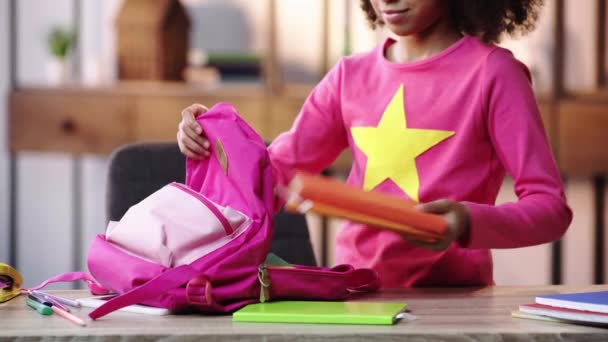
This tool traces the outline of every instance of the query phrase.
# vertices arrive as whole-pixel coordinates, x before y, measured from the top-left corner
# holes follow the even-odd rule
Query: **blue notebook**
[[[585,292],[562,294],[558,294],[538,296],[535,298],[536,303],[546,305],[563,308],[604,313],[608,313],[608,291],[601,291],[597,292]]]

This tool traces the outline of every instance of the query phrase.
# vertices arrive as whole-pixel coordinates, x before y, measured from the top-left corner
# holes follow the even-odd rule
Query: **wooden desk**
[[[113,313],[97,321],[89,322],[88,327],[79,327],[57,316],[41,316],[25,305],[23,296],[4,304],[0,304],[0,341],[27,337],[28,341],[48,339],[49,335],[57,340],[88,340],[95,336],[95,341],[115,340],[128,341],[175,338],[192,340],[206,338],[214,341],[235,340],[260,341],[316,341],[330,339],[334,341],[394,341],[409,338],[419,341],[537,341],[541,340],[594,341],[608,341],[608,329],[511,318],[509,313],[523,303],[531,303],[536,295],[560,292],[608,290],[608,285],[579,287],[552,286],[532,287],[494,287],[478,289],[467,288],[445,289],[417,289],[389,290],[370,296],[365,300],[405,301],[419,320],[388,326],[323,325],[233,323],[230,316],[175,315],[158,317],[126,313]],[[82,296],[85,292],[70,291],[60,293],[72,297]],[[84,318],[90,310],[84,308],[74,313]]]

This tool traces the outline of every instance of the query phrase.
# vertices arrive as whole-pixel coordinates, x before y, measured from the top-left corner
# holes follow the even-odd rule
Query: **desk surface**
[[[531,303],[536,295],[577,291],[593,291],[608,290],[608,285],[580,287],[552,286],[526,287],[504,287],[445,289],[417,289],[387,290],[366,298],[366,300],[405,301],[418,320],[399,323],[393,326],[375,326],[233,323],[230,316],[175,315],[171,316],[151,316],[127,313],[113,313],[97,321],[89,321],[87,327],[79,327],[55,315],[42,317],[25,305],[23,296],[0,305],[0,341],[24,337],[29,341],[51,337],[60,340],[74,341],[98,336],[95,340],[118,340],[125,341],[147,339],[186,338],[191,340],[202,337],[210,338],[214,341],[233,340],[262,341],[286,340],[291,341],[302,340],[363,341],[373,339],[377,341],[391,341],[407,337],[420,341],[440,340],[445,341],[496,341],[515,340],[519,341],[564,340],[608,341],[608,329],[511,318],[509,313],[521,304]],[[83,291],[64,291],[56,293],[70,297],[87,296]],[[73,312],[84,319],[90,309],[83,308]]]

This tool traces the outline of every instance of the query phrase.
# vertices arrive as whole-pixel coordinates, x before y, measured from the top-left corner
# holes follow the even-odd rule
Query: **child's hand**
[[[448,248],[452,242],[467,234],[469,229],[469,213],[467,208],[463,203],[445,199],[440,200],[418,205],[417,208],[422,211],[430,213],[443,215],[447,224],[447,231],[445,237],[434,243],[429,243],[416,240],[415,241],[409,240],[414,244],[437,251],[441,251]]]
[[[210,154],[209,148],[210,144],[204,135],[200,126],[195,119],[198,116],[208,111],[207,107],[200,104],[194,104],[182,110],[182,119],[178,126],[177,139],[180,151],[189,158],[196,159],[200,159],[207,158]]]

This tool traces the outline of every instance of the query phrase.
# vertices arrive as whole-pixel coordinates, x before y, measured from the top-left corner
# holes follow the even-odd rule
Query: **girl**
[[[352,152],[353,164],[347,183],[371,191],[379,191],[420,202],[420,210],[445,215],[449,233],[444,239],[433,244],[407,240],[398,234],[346,221],[337,239],[336,262],[377,269],[384,287],[491,285],[494,281],[490,248],[514,248],[534,245],[557,240],[565,233],[573,215],[566,203],[559,174],[546,138],[526,67],[507,50],[493,45],[503,33],[525,33],[533,27],[543,0],[362,0],[361,5],[373,27],[385,26],[393,35],[372,51],[342,58],[315,88],[305,102],[291,130],[279,136],[268,149],[278,184],[287,184],[296,169],[318,172],[328,167],[347,146]],[[209,157],[209,146],[194,118],[207,110],[203,105],[192,105],[183,111],[178,133],[180,150],[191,159]],[[495,200],[506,172],[514,179],[518,202],[494,206]]]

